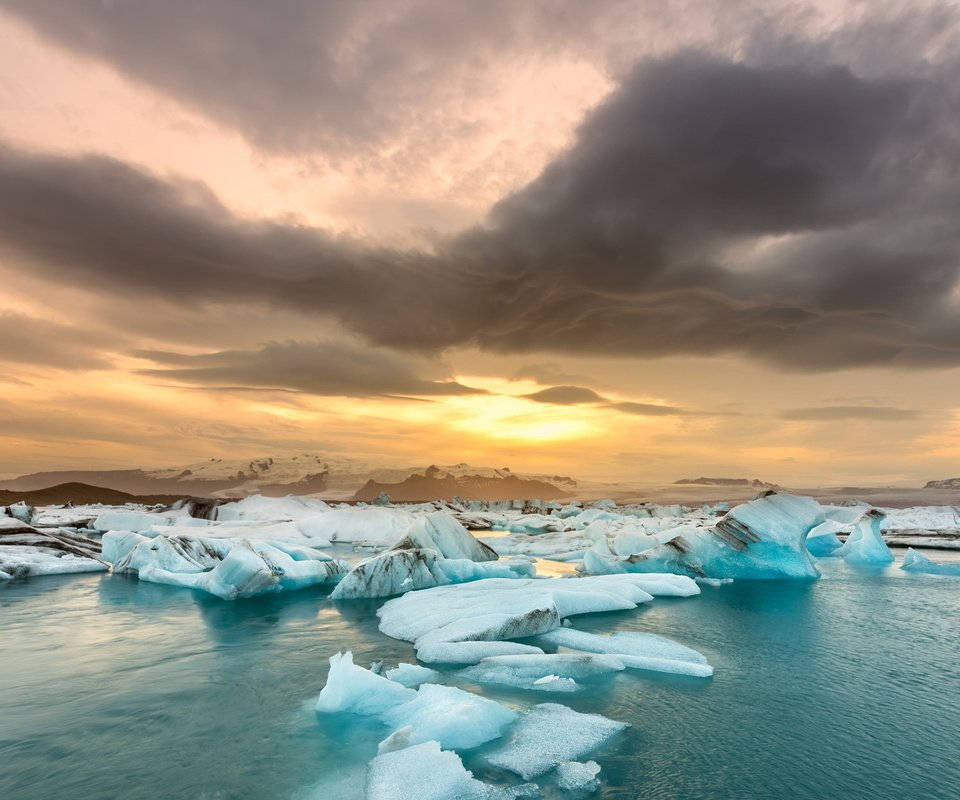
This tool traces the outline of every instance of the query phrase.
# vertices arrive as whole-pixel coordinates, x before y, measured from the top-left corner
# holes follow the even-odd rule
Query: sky
[[[0,477],[44,470],[175,466],[209,458],[317,452],[400,466],[459,462],[597,479],[663,482],[700,475],[747,476],[793,485],[915,484],[960,474],[960,48],[960,6],[951,2],[719,2],[644,0],[350,0],[206,0],[0,0]]]

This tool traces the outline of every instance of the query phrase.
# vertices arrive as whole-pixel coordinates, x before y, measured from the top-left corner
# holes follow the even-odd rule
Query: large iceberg
[[[770,492],[755,500],[737,506],[710,527],[687,526],[671,532],[663,532],[657,538],[671,537],[630,556],[612,556],[607,548],[594,546],[584,554],[584,569],[589,574],[606,574],[652,572],[670,572],[697,577],[732,578],[736,579],[817,578],[820,574],[805,544],[807,534],[824,519],[820,504],[809,498]]]
[[[103,540],[105,557],[113,562],[113,572],[134,572],[142,580],[201,590],[225,599],[235,599],[284,590],[299,589],[318,584],[336,582],[346,573],[348,565],[310,548],[277,542],[160,536],[149,537],[134,533],[107,532]]]
[[[653,599],[653,595],[688,596],[699,594],[699,588],[693,579],[677,575],[639,575],[626,574],[562,579],[490,579],[411,592],[385,603],[378,612],[381,630],[391,637],[413,642],[418,648],[428,643],[512,639],[534,636],[558,628],[562,619],[577,614],[630,609]]]
[[[434,512],[418,518],[390,550],[362,561],[345,576],[332,595],[334,600],[385,597],[410,591],[489,578],[533,577],[534,566],[527,560],[497,562],[497,552],[477,540],[457,521],[444,513]]]
[[[890,563],[895,560],[880,532],[881,524],[884,518],[884,513],[876,509],[872,509],[863,515],[850,534],[839,553],[846,562],[864,565],[882,565]]]

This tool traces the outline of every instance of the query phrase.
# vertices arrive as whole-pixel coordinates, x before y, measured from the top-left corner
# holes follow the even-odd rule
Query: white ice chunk
[[[543,650],[535,646],[514,642],[492,641],[466,641],[462,642],[436,642],[420,644],[417,649],[418,660],[428,663],[461,664],[476,664],[487,657],[503,655],[530,654],[543,654]]]
[[[571,691],[577,689],[576,680],[602,674],[624,670],[624,664],[617,656],[597,654],[563,654],[497,656],[485,658],[478,664],[459,673],[464,679],[485,683],[492,683],[527,689],[537,689],[551,691]]]
[[[960,563],[956,562],[950,563],[937,563],[921,554],[912,548],[908,548],[902,563],[901,569],[912,572],[954,576],[960,576]]]
[[[329,657],[330,669],[325,686],[321,691],[316,707],[317,712],[329,713],[347,711],[360,714],[378,716],[390,709],[414,698],[417,693],[413,690],[354,664],[352,652],[348,651]]]
[[[388,602],[378,611],[381,630],[389,636],[413,642],[420,646],[427,643],[440,642],[516,639],[532,636],[560,627],[560,619],[577,614],[630,609],[653,599],[653,592],[669,595],[695,595],[701,590],[692,579],[674,575],[640,575],[627,574],[563,579],[491,579],[412,592]]]
[[[411,742],[436,740],[444,747],[457,750],[473,748],[500,737],[505,729],[517,719],[516,712],[494,701],[458,688],[434,684],[423,684],[416,693],[415,697],[380,714],[380,718],[389,725],[400,727],[412,726]]]
[[[626,667],[704,677],[712,675],[713,671],[705,656],[697,651],[667,638],[654,634],[638,632],[617,632],[608,636],[593,634],[569,628],[561,628],[539,636],[540,640],[553,645],[587,652],[612,654],[621,660]]]
[[[738,505],[712,526],[690,526],[667,541],[629,556],[612,557],[602,548],[588,550],[584,558],[584,570],[591,574],[606,574],[654,572],[672,572],[691,576],[744,579],[817,578],[819,573],[805,544],[807,533],[824,520],[820,505],[810,498],[772,493],[747,503]]]
[[[236,599],[274,591],[298,589],[317,584],[338,581],[346,571],[347,565],[311,548],[270,542],[192,537],[143,536],[135,533],[108,532],[104,537],[104,550],[108,558],[112,559],[114,572],[135,572],[141,580],[201,590],[225,599]]]
[[[542,774],[563,762],[578,760],[598,748],[616,734],[629,726],[625,723],[614,721],[599,715],[580,713],[561,705],[549,703],[535,706],[522,715],[516,727],[512,740],[487,757],[489,764],[513,771],[527,780]]]
[[[567,761],[557,765],[556,770],[558,778],[558,786],[566,791],[585,792],[593,791],[600,785],[596,777],[600,771],[600,766],[594,761],[585,762]]]
[[[366,783],[365,800],[436,800],[508,800],[517,796],[515,792],[486,784],[473,778],[472,773],[464,768],[457,753],[441,750],[439,742],[431,741],[378,755],[369,765]]]
[[[893,555],[884,541],[880,532],[880,527],[884,517],[884,513],[876,509],[872,509],[862,516],[840,550],[840,555],[849,563],[865,565],[882,565],[890,563],[895,560]]]
[[[478,563],[471,560],[442,558],[434,549],[395,549],[361,561],[345,576],[331,595],[333,600],[385,597],[410,591],[489,578],[506,578],[531,577],[535,571],[533,565],[526,561],[513,561]]]
[[[410,688],[416,688],[421,684],[431,682],[435,682],[440,679],[440,674],[435,670],[425,667],[408,663],[400,662],[397,667],[386,671],[386,676],[388,679]]]
[[[517,716],[516,712],[496,702],[457,688],[425,683],[416,691],[354,664],[350,651],[330,657],[330,673],[315,708],[320,713],[349,712],[378,717],[386,724],[398,729],[411,728],[404,738],[412,744],[436,739],[445,748],[472,748],[501,736],[505,728],[512,724]]]

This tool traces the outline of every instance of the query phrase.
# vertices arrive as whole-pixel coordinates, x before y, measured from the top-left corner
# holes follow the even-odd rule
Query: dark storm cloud
[[[364,347],[345,342],[320,341],[268,343],[259,350],[247,351],[236,350],[194,355],[154,351],[138,351],[133,354],[160,364],[160,368],[142,370],[140,374],[210,387],[255,387],[293,391],[318,395],[367,397],[386,396],[444,396],[485,393],[451,380],[432,380],[421,377],[414,359],[397,353]]]
[[[0,5],[60,45],[114,65],[121,72],[158,89],[243,134],[257,145],[271,150],[300,151],[318,148],[350,154],[376,144],[415,121],[417,115],[450,99],[458,87],[475,95],[485,88],[476,81],[477,70],[505,58],[563,47],[565,42],[589,41],[593,22],[605,8],[626,5],[621,1],[603,0],[590,9],[577,2],[514,2],[510,0],[487,0],[482,3],[445,0],[288,0],[266,3],[255,0],[184,0],[103,2],[99,0],[0,0]]]
[[[893,422],[914,420],[924,415],[920,410],[907,409],[885,406],[825,406],[819,407],[800,408],[785,410],[779,414],[782,419],[794,421],[889,421]]]
[[[574,144],[527,186],[497,204],[483,225],[441,242],[433,252],[391,250],[331,237],[316,229],[235,218],[200,186],[158,179],[109,159],[38,157],[7,150],[0,153],[0,245],[58,278],[136,297],[159,294],[186,303],[262,302],[330,316],[380,346],[427,352],[465,344],[503,352],[574,352],[612,356],[741,354],[786,369],[823,370],[862,365],[925,367],[960,364],[960,321],[957,288],[960,241],[960,109],[954,62],[926,63],[922,70],[865,79],[844,66],[811,62],[759,67],[689,52],[639,65],[581,125]]]
[[[114,342],[105,336],[69,325],[10,312],[0,312],[0,361],[15,362],[71,370],[101,369],[110,368],[110,363],[103,355]]]

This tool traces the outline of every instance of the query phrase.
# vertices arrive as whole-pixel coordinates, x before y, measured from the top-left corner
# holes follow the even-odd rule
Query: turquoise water
[[[325,678],[329,654],[353,648],[357,662],[413,660],[412,646],[386,638],[376,629],[376,602],[335,605],[318,589],[231,603],[126,577],[85,575],[22,580],[0,586],[0,799],[71,798],[351,798],[362,794],[363,768],[387,730],[374,721],[345,715],[318,717],[311,709]],[[822,798],[915,800],[960,797],[960,578],[902,574],[898,569],[859,572],[827,559],[824,579],[815,583],[734,583],[686,600],[659,599],[635,611],[586,616],[573,620],[584,631],[650,630],[676,639],[705,652],[717,673],[708,681],[632,672],[597,679],[581,693],[561,696],[466,686],[518,707],[554,700],[632,723],[632,729],[592,756],[602,764],[604,785],[595,798]],[[485,780],[502,781],[506,776],[483,767],[482,753],[467,754],[466,764]]]

